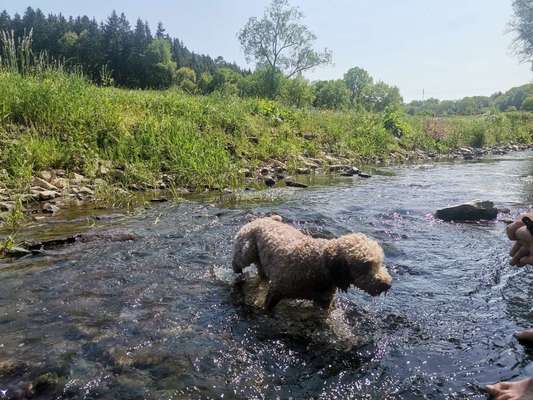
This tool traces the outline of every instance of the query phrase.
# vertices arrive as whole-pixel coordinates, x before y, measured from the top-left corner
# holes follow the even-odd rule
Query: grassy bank
[[[356,163],[365,163],[387,158],[391,151],[406,151],[415,149],[444,152],[465,145],[479,146],[513,142],[529,143],[533,134],[533,116],[528,113],[511,113],[442,119],[407,117],[400,113],[377,114],[290,108],[268,100],[218,96],[191,96],[175,91],[138,91],[96,87],[78,76],[52,71],[33,76],[22,76],[16,73],[0,72],[0,171],[4,170],[0,181],[7,186],[26,186],[36,171],[59,168],[93,177],[97,176],[101,165],[117,173],[107,174],[104,179],[126,185],[134,183],[150,184],[166,173],[177,185],[194,188],[239,186],[244,180],[243,168],[252,169],[272,159],[285,161],[290,169],[297,167],[301,155],[320,158],[328,154],[349,159]],[[402,133],[401,140],[394,137]]]

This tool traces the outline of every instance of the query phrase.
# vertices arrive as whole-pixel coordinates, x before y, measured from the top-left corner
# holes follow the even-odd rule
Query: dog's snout
[[[391,282],[379,282],[374,285],[373,290],[369,293],[373,296],[378,296],[383,293],[387,293],[391,288],[392,287]]]

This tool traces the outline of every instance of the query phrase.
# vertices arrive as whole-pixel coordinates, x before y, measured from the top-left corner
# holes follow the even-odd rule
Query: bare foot
[[[515,333],[515,336],[519,342],[528,345],[533,345],[533,329],[529,329]]]
[[[489,394],[496,400],[533,400],[533,378],[529,378],[523,380],[511,382],[501,382],[493,385],[489,385],[486,387]]]

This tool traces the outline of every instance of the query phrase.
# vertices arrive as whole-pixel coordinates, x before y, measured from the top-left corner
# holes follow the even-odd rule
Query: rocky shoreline
[[[0,186],[0,222],[16,208],[19,199],[24,213],[32,214],[34,219],[38,220],[71,206],[77,206],[88,203],[97,203],[99,187],[112,186],[114,193],[126,195],[134,191],[150,191],[157,193],[170,190],[176,195],[184,195],[195,192],[190,188],[172,188],[172,178],[163,174],[155,184],[145,185],[131,184],[127,188],[107,182],[117,181],[124,172],[103,164],[99,165],[96,178],[89,178],[77,173],[69,173],[58,169],[41,171],[32,178],[29,190],[25,193]],[[309,175],[336,175],[366,179],[372,177],[358,168],[348,159],[324,154],[319,157],[299,157],[295,167],[289,168],[288,163],[278,160],[270,160],[255,169],[242,169],[238,172],[244,177],[244,186],[249,188],[283,186],[302,188],[308,187],[299,177]],[[376,158],[370,165],[383,166],[399,165],[412,163],[463,160],[475,160],[488,155],[502,155],[512,152],[533,149],[533,144],[508,144],[482,148],[462,147],[447,153],[426,152],[421,150],[408,151],[402,150],[391,152],[387,159]],[[226,188],[205,188],[206,191],[218,191],[229,193],[233,190]],[[160,197],[154,201],[164,201],[166,197]]]

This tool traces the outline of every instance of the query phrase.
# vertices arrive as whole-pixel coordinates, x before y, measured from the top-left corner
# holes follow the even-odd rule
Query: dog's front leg
[[[313,303],[317,306],[321,308],[328,314],[332,306],[336,290],[334,288],[318,295],[313,299]]]

